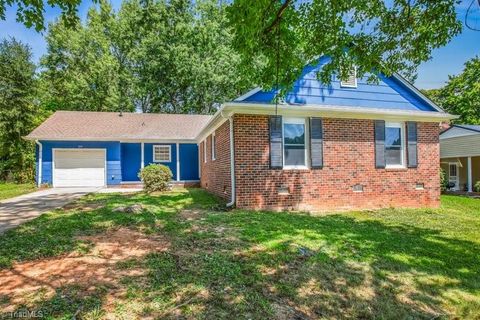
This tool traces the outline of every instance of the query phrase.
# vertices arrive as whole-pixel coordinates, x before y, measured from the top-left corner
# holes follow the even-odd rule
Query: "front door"
[[[458,164],[456,163],[449,163],[449,175],[448,182],[451,183],[455,184],[455,186],[451,189],[456,190],[460,190],[459,185],[459,179]]]

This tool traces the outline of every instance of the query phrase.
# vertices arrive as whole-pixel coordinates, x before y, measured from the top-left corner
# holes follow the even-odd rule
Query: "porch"
[[[441,168],[445,171],[446,175],[447,181],[454,184],[453,191],[461,191],[472,192],[474,191],[473,187],[477,181],[480,181],[480,156],[468,156],[466,157],[460,157],[442,158],[440,161]]]

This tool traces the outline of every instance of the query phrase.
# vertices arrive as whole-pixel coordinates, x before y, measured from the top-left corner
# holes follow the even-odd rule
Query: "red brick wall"
[[[302,170],[270,170],[269,165],[269,144],[268,117],[261,115],[235,115],[234,120],[235,163],[236,181],[236,204],[239,208],[262,209],[294,209],[314,211],[323,210],[362,209],[388,207],[435,207],[439,205],[440,190],[439,185],[439,129],[437,123],[418,123],[418,168],[402,169],[376,169],[374,155],[374,127],[373,120],[323,119],[324,133],[324,169]],[[288,187],[289,195],[278,195],[278,187]],[[354,192],[352,188],[356,183],[364,186],[364,192]],[[424,183],[424,190],[416,190],[416,183]]]
[[[231,201],[231,191],[230,154],[230,128],[228,120],[215,131],[216,159],[212,161],[212,135],[209,135],[200,145],[199,155],[200,159],[201,181],[201,186],[216,195],[228,201]],[[207,162],[204,162],[204,144],[206,140],[207,146]]]

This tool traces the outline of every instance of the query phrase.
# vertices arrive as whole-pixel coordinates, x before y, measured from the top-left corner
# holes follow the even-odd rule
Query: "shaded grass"
[[[59,255],[73,251],[88,252],[90,248],[75,237],[84,234],[99,233],[112,228],[128,227],[153,235],[159,233],[169,238],[171,249],[166,252],[153,252],[142,258],[119,261],[116,266],[119,270],[144,270],[140,275],[124,277],[118,284],[126,293],[117,299],[113,307],[105,308],[109,288],[100,286],[87,290],[78,285],[58,288],[56,296],[39,298],[26,307],[40,309],[51,318],[70,318],[74,314],[87,318],[117,317],[122,318],[152,317],[157,318],[232,318],[247,319],[366,318],[399,319],[465,318],[478,319],[480,314],[480,200],[449,196],[442,196],[442,207],[438,209],[399,210],[389,209],[374,211],[340,213],[318,216],[296,213],[257,212],[238,210],[226,212],[218,211],[218,200],[198,188],[157,195],[118,195],[104,194],[85,197],[67,210],[59,210],[40,217],[0,236],[0,264],[5,267],[13,262]],[[115,213],[114,207],[141,203],[146,210],[139,214]]]
[[[36,188],[34,184],[26,184],[4,183],[0,183],[0,200],[8,199],[14,197],[24,194],[36,191]]]

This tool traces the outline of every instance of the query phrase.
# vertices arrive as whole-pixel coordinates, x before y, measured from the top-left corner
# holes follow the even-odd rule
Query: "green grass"
[[[7,183],[4,182],[0,183],[0,200],[2,200],[18,196],[24,194],[32,192],[36,190],[36,188],[34,184],[23,184]]]
[[[40,310],[50,318],[71,318],[76,314],[82,318],[158,318],[249,319],[368,318],[391,319],[421,319],[480,318],[480,200],[451,196],[442,196],[442,207],[438,209],[408,210],[387,209],[376,211],[338,213],[316,216],[300,213],[253,212],[244,210],[222,211],[216,199],[200,189],[187,189],[154,196],[106,194],[85,197],[70,209],[58,210],[42,216],[0,236],[0,266],[7,269],[12,263],[62,255],[68,253],[89,254],[90,247],[77,236],[95,234],[124,227],[140,231],[149,236],[161,235],[170,241],[168,251],[150,253],[143,257],[116,262],[116,272],[141,271],[123,277],[113,287],[101,283],[87,288],[80,283],[59,287],[54,296],[42,296],[41,289],[33,293],[36,299],[27,299],[22,307]],[[138,203],[144,204],[145,210],[139,214],[125,214],[112,211],[117,206]],[[126,293],[116,299],[115,307],[106,309],[106,297],[113,288]],[[7,296],[0,300],[6,307],[11,299]]]

